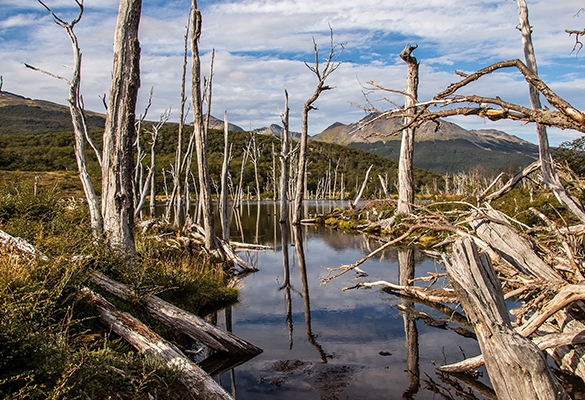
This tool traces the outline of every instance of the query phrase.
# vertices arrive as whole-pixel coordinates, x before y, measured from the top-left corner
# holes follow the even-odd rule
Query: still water
[[[336,267],[353,263],[378,247],[379,243],[365,235],[355,235],[311,225],[304,225],[297,229],[286,227],[284,235],[278,222],[278,202],[251,202],[243,204],[231,225],[231,240],[272,245],[275,250],[260,252],[242,252],[241,256],[257,266],[259,272],[246,276],[240,283],[240,300],[238,304],[217,314],[219,326],[230,326],[234,333],[262,348],[264,353],[217,376],[221,383],[237,399],[430,399],[443,397],[431,391],[432,382],[449,389],[436,373],[435,367],[479,354],[480,350],[476,340],[464,337],[451,329],[460,327],[446,315],[429,306],[413,302],[377,289],[341,290],[356,284],[356,273],[350,272],[321,286],[320,278],[328,274],[324,267]],[[413,249],[393,248],[359,266],[369,275],[359,281],[385,280],[397,284],[407,278],[427,276],[428,272],[442,272],[444,267]],[[404,307],[417,309],[447,323],[443,329],[432,327],[412,315],[401,312]],[[305,215],[329,211],[340,202],[306,202]],[[450,388],[453,398],[458,398],[454,390]]]

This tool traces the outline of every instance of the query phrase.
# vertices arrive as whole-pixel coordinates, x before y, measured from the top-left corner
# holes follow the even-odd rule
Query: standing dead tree
[[[288,212],[288,164],[290,155],[289,150],[289,116],[288,93],[285,89],[285,105],[284,112],[281,118],[283,125],[283,131],[281,141],[282,139],[280,158],[281,165],[280,188],[280,201],[281,205],[280,216],[280,223],[282,224],[286,223]]]
[[[195,145],[197,160],[200,195],[200,201],[203,213],[203,223],[205,243],[205,247],[209,250],[214,250],[217,246],[214,225],[214,218],[212,204],[209,172],[207,160],[207,138],[202,109],[201,80],[200,76],[201,72],[198,44],[201,33],[201,13],[197,8],[197,4],[196,0],[192,0],[191,33],[192,69],[192,93]]]
[[[220,211],[220,215],[222,228],[222,237],[224,241],[229,242],[230,232],[229,218],[228,201],[228,169],[231,156],[231,145],[228,149],[229,143],[229,126],[227,116],[227,111],[224,111],[224,154],[222,166],[221,177]]]
[[[301,136],[298,165],[296,189],[293,212],[293,224],[300,224],[302,217],[302,202],[305,194],[306,178],[306,159],[308,128],[308,112],[317,108],[313,105],[323,91],[330,90],[333,88],[324,84],[326,80],[342,63],[337,61],[343,50],[343,45],[339,44],[335,45],[333,41],[333,31],[330,29],[330,50],[323,69],[320,68],[319,51],[315,40],[313,36],[313,45],[315,60],[314,65],[305,64],[309,70],[315,74],[318,79],[317,87],[311,97],[304,103],[302,111],[301,128]]]
[[[254,167],[255,179],[257,200],[260,201],[261,199],[261,193],[259,179],[258,168],[258,164],[262,155],[263,145],[259,145],[256,140],[256,133],[252,133],[252,136],[250,140],[250,146],[248,150],[249,151],[248,156]]]
[[[397,209],[397,213],[408,214],[412,213],[412,205],[414,202],[413,160],[415,130],[412,126],[403,130],[402,135],[401,149],[399,161],[398,179],[399,183],[399,193]],[[401,59],[407,63],[408,67],[405,89],[405,97],[404,110],[407,115],[404,119],[404,123],[408,124],[416,113],[417,94],[418,86],[418,71],[419,65],[415,57],[410,54],[418,47],[407,44],[400,54]]]
[[[81,71],[81,61],[82,57],[74,27],[81,20],[84,10],[83,1],[75,0],[79,8],[79,13],[71,22],[67,22],[60,18],[45,4],[39,0],[39,3],[45,7],[53,17],[55,22],[60,26],[65,29],[71,41],[74,61],[73,68],[73,75],[71,81],[65,78],[26,64],[25,67],[44,73],[68,83],[69,91],[68,103],[73,125],[75,140],[74,150],[80,179],[89,207],[91,225],[93,234],[96,239],[100,237],[103,231],[102,215],[100,210],[99,201],[89,174],[85,157],[85,139],[89,142],[95,152],[100,168],[102,164],[102,156],[97,147],[89,135],[83,105],[83,101],[80,93]]]
[[[134,232],[134,211],[132,182],[133,166],[132,139],[134,135],[135,112],[137,95],[140,84],[140,47],[138,37],[138,30],[142,4],[141,0],[121,0],[115,33],[113,69],[103,141],[102,184],[102,213],[105,232],[111,246],[125,253],[135,253]]]
[[[185,28],[183,62],[182,68],[181,91],[177,145],[175,157],[175,162],[173,180],[173,189],[170,200],[165,213],[165,220],[170,222],[170,214],[174,212],[174,226],[178,228],[180,221],[182,206],[181,191],[182,189],[181,184],[182,178],[185,168],[187,156],[190,152],[193,146],[194,137],[191,134],[188,147],[184,157],[182,151],[183,133],[186,117],[188,113],[185,109],[186,99],[186,78],[188,55],[188,51],[190,24],[188,22]],[[190,21],[192,9],[188,16]],[[188,210],[185,213],[186,216]]]

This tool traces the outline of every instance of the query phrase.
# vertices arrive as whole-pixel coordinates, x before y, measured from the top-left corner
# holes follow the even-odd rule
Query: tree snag
[[[402,137],[398,171],[399,191],[398,203],[396,212],[400,214],[410,214],[412,211],[412,205],[414,201],[413,162],[414,141],[415,127],[410,127],[403,130]],[[404,118],[404,124],[408,125],[412,120],[417,111],[415,104],[417,103],[418,75],[418,71],[419,65],[415,57],[410,54],[418,47],[407,44],[400,54],[401,59],[407,63],[408,69],[406,78],[404,111],[406,115]]]
[[[132,139],[134,135],[135,112],[137,95],[140,84],[140,48],[138,33],[142,0],[120,0],[119,10],[114,41],[114,54],[112,80],[109,97],[103,141],[102,188],[102,211],[105,234],[112,247],[122,252],[132,254],[136,252],[134,238],[134,199],[132,183],[134,164],[132,149]]]
[[[335,71],[342,63],[337,61],[343,50],[343,45],[334,45],[333,40],[333,31],[330,29],[330,50],[323,69],[319,67],[319,51],[315,40],[313,36],[313,47],[315,59],[314,65],[305,64],[309,70],[315,74],[318,79],[317,87],[311,97],[304,103],[302,111],[301,130],[301,136],[297,175],[296,190],[293,209],[293,224],[298,225],[301,223],[302,215],[302,202],[305,196],[306,176],[306,156],[308,132],[308,112],[317,108],[313,105],[323,91],[334,89],[324,84],[329,75]],[[337,51],[338,47],[342,47],[340,51]]]
[[[207,159],[207,138],[204,119],[203,117],[201,87],[201,70],[198,43],[201,33],[201,13],[197,8],[197,4],[196,0],[192,0],[191,5],[192,9],[191,22],[191,40],[192,62],[192,96],[195,144],[195,148],[197,159],[199,187],[200,191],[200,197],[199,201],[203,212],[203,223],[205,247],[209,250],[213,250],[217,247],[214,224],[214,218],[212,205],[210,181]]]

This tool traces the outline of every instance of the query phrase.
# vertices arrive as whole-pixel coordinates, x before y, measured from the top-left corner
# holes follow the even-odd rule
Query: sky
[[[211,50],[216,51],[213,81],[212,114],[219,118],[227,109],[229,121],[247,130],[280,123],[286,88],[290,97],[291,129],[299,132],[302,104],[312,95],[318,80],[305,64],[314,62],[312,38],[317,42],[322,58],[329,53],[331,27],[335,44],[343,44],[342,64],[326,81],[334,89],[322,93],[309,117],[309,134],[316,134],[335,122],[352,123],[364,117],[365,111],[355,104],[366,106],[365,94],[380,110],[394,107],[383,98],[402,104],[402,95],[365,90],[364,86],[369,80],[388,88],[403,90],[407,65],[397,56],[407,43],[419,45],[413,54],[420,62],[419,100],[424,102],[459,78],[453,70],[471,72],[498,61],[523,57],[516,2],[512,0],[237,0],[199,0],[198,6],[202,13],[203,25],[200,47],[203,73],[208,76]],[[72,52],[70,41],[64,29],[56,25],[44,7],[34,0],[0,0],[0,74],[3,78],[2,90],[28,97],[66,104],[68,89],[64,82],[25,68],[24,62],[66,77],[71,77]],[[173,121],[178,121],[184,36],[190,1],[143,1],[140,31],[142,73],[137,112],[143,113],[151,86],[155,91],[148,119],[155,120],[170,106]],[[577,14],[584,3],[576,0],[527,0],[540,77],[555,91],[578,109],[585,110],[585,53],[571,53],[575,39],[565,34],[565,29],[584,29],[585,13]],[[112,47],[118,4],[116,0],[85,0],[85,12],[75,28],[82,53],[82,92],[87,109],[104,113],[101,96],[109,91],[112,63]],[[527,83],[517,71],[509,70],[496,73],[469,86],[461,93],[492,96],[529,106]],[[491,122],[477,117],[459,117],[450,120],[468,129],[498,129],[536,143],[535,125],[508,121]],[[46,4],[63,19],[70,21],[79,13],[74,0],[46,0]],[[549,140],[553,145],[582,136],[579,132],[549,129]]]

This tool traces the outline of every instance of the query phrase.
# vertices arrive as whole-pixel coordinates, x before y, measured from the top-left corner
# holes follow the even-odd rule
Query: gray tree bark
[[[550,150],[546,126],[536,123],[539,148],[539,157],[540,157],[543,180],[552,192],[560,203],[572,212],[583,222],[585,222],[585,212],[580,202],[566,191],[561,182],[553,163],[553,159]],[[519,11],[520,27],[522,34],[522,41],[525,57],[527,67],[536,75],[538,76],[536,60],[532,39],[532,29],[529,22],[528,13],[528,8],[525,0],[517,0]],[[538,89],[531,84],[529,85],[531,106],[533,110],[542,109]]]
[[[408,128],[403,130],[399,163],[398,182],[399,180],[399,193],[397,209],[397,213],[406,214],[411,213],[414,201],[413,162],[414,138],[414,128]],[[407,115],[412,115],[416,114],[417,93],[418,85],[418,63],[415,57],[410,54],[418,47],[407,44],[400,54],[400,57],[406,62],[408,67],[405,90],[405,101],[404,110]],[[407,116],[404,119],[404,124],[408,124],[412,121],[413,117]]]
[[[31,66],[25,63],[26,67],[36,70],[65,81],[69,87],[69,96],[68,101],[74,132],[75,139],[74,150],[80,179],[89,208],[92,233],[96,239],[100,237],[103,231],[103,227],[102,216],[97,196],[89,173],[87,169],[87,165],[85,157],[85,140],[87,139],[94,150],[100,167],[102,163],[102,157],[95,144],[89,136],[83,108],[82,99],[80,93],[81,71],[81,54],[76,34],[74,32],[74,27],[81,19],[84,10],[83,3],[78,3],[80,8],[78,16],[69,24],[57,16],[49,7],[39,0],[39,3],[45,7],[53,17],[56,23],[65,29],[71,41],[73,52],[74,61],[73,66],[73,76],[71,81]]]
[[[198,172],[200,195],[200,201],[203,213],[203,223],[205,247],[209,250],[214,250],[217,246],[215,233],[209,174],[207,159],[207,144],[202,107],[201,84],[200,72],[201,70],[198,46],[198,41],[201,34],[201,15],[198,9],[196,0],[192,0],[191,33],[192,69],[192,97],[194,124],[195,142],[195,147],[197,159]]]
[[[552,373],[540,349],[528,339],[515,332],[511,325],[500,282],[487,254],[478,252],[472,239],[457,239],[454,245],[452,256],[444,258],[451,284],[455,290],[468,319],[474,324],[479,344],[483,354],[490,379],[499,400],[534,399],[569,399],[569,397]]]
[[[280,224],[286,223],[288,212],[288,170],[289,148],[289,116],[288,93],[285,89],[285,106],[283,115],[281,119],[283,124],[283,129],[281,149],[280,159],[281,163],[280,190]]]
[[[126,253],[135,253],[134,230],[134,212],[132,180],[134,167],[132,149],[132,139],[134,135],[135,111],[137,94],[140,83],[140,48],[138,33],[142,0],[120,0],[114,43],[114,54],[112,80],[109,97],[105,128],[103,137],[102,194],[102,213],[105,233],[112,247]]]
[[[227,111],[224,111],[224,155],[222,167],[221,178],[220,210],[220,214],[222,227],[222,237],[224,241],[229,242],[230,235],[230,231],[228,207],[228,179],[229,153],[229,128],[227,116]]]

